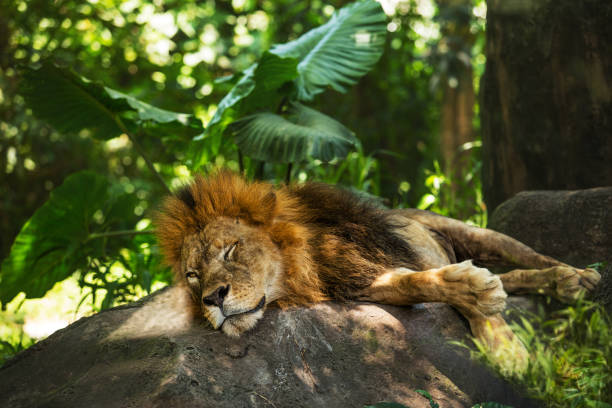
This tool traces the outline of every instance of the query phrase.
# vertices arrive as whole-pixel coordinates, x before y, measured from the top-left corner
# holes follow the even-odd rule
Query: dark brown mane
[[[325,285],[326,292],[333,298],[347,298],[354,292],[367,286],[388,267],[413,267],[415,263],[415,254],[409,244],[393,231],[401,225],[395,225],[385,212],[370,202],[347,190],[322,183],[307,183],[290,189],[290,194],[296,197],[308,217],[307,222],[314,235],[310,242],[319,274]]]
[[[241,176],[228,172],[221,172],[207,178],[200,176],[165,201],[156,221],[160,245],[168,262],[177,273],[180,266],[181,249],[185,237],[201,229],[209,222],[218,217],[236,217],[266,231],[282,252],[289,295],[278,303],[285,304],[311,303],[329,298],[348,299],[352,293],[367,286],[388,267],[411,267],[414,262],[414,253],[409,244],[393,232],[397,227],[383,211],[350,192],[319,183],[311,183],[290,187],[275,188],[268,183],[246,182]]]

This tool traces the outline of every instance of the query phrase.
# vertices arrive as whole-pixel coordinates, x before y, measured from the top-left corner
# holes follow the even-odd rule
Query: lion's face
[[[266,305],[282,296],[283,292],[281,279],[282,267],[280,251],[267,234],[256,227],[248,225],[237,219],[219,218],[209,224],[201,231],[185,237],[181,253],[181,269],[186,283],[194,299],[201,307],[204,316],[214,327],[231,336],[238,336],[244,331],[252,328],[263,315]]]

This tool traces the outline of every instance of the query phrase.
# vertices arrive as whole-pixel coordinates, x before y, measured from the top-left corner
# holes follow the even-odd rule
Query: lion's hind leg
[[[555,266],[550,268],[540,269],[516,269],[500,275],[504,288],[508,293],[527,294],[542,294],[551,296],[565,303],[570,303],[584,293],[593,290],[601,278],[600,274],[596,271],[592,269],[579,269],[568,266]]]
[[[498,360],[505,365],[510,365],[512,370],[523,370],[526,362],[526,352],[519,340],[515,338],[511,330],[501,315],[505,307],[507,295],[503,288],[500,278],[486,269],[474,266],[471,261],[463,262],[425,271],[413,271],[402,268],[394,269],[382,275],[359,294],[358,299],[386,304],[403,305],[427,302],[439,302],[446,303],[456,308],[469,322],[473,335],[495,354],[500,352],[504,355],[498,355]]]

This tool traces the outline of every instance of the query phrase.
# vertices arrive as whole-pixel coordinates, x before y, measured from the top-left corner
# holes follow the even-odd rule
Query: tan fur
[[[596,271],[576,269],[538,253],[510,237],[488,230],[471,227],[458,221],[419,210],[381,210],[359,201],[356,197],[328,186],[319,184],[275,188],[268,183],[250,183],[230,172],[221,172],[208,178],[197,176],[192,184],[165,200],[156,220],[159,242],[167,262],[173,269],[177,283],[186,285],[203,314],[213,326],[235,336],[253,327],[262,316],[266,305],[273,303],[282,306],[310,304],[328,299],[358,299],[390,304],[405,305],[422,302],[444,302],[453,306],[467,318],[474,334],[494,348],[512,341],[512,350],[522,350],[499,313],[505,308],[506,291],[552,294],[567,301],[596,285],[600,278]],[[498,277],[480,266],[505,264],[539,269],[518,269]]]

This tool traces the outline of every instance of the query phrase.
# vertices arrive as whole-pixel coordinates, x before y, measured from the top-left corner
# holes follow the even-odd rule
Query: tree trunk
[[[443,96],[441,112],[440,147],[444,172],[460,178],[466,163],[466,153],[460,151],[461,146],[473,140],[474,95],[473,72],[470,59],[471,49],[474,43],[474,35],[470,32],[471,0],[438,0],[440,11],[442,36],[438,48],[445,48],[452,57],[448,63],[448,70],[441,75],[443,90]]]
[[[487,22],[487,63],[481,89],[482,101],[481,118],[483,137],[483,186],[485,201],[490,210],[508,198],[523,190],[579,189],[612,184],[612,24],[612,2],[595,0],[489,0]]]

